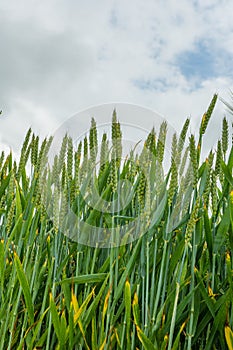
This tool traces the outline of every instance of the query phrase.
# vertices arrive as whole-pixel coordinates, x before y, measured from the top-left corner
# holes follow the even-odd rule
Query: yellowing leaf
[[[228,347],[229,350],[233,350],[233,333],[230,327],[228,326],[229,325],[225,326],[225,336]]]

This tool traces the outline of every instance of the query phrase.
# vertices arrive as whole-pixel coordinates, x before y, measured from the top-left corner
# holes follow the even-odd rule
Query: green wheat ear
[[[186,147],[185,152],[184,150],[184,154],[180,163],[179,174],[179,175],[181,178],[184,172],[185,168],[185,167],[187,163],[189,152],[189,147]]]
[[[109,147],[107,138],[107,134],[105,132],[102,137],[101,145],[100,156],[100,174],[106,169],[109,159]]]
[[[96,160],[96,158],[98,151],[98,145],[97,132],[96,123],[94,118],[92,118],[91,122],[91,126],[89,134],[89,143],[90,157],[92,164],[94,164]]]
[[[77,151],[75,153],[75,166],[74,181],[75,193],[79,191],[80,172],[81,155],[82,149],[82,143],[80,140]]]
[[[156,156],[156,134],[154,128],[154,126],[151,131],[148,135],[147,140],[146,138],[145,144],[146,148],[148,148],[151,153],[155,156]]]
[[[207,110],[204,114],[202,118],[200,129],[200,134],[203,135],[205,134],[208,124],[212,114],[217,101],[218,96],[219,95],[215,94],[214,95],[209,106]]]
[[[88,157],[88,141],[86,136],[85,135],[84,142],[84,158],[87,159]]]
[[[112,153],[112,157],[110,167],[110,183],[112,190],[113,193],[115,193],[117,189],[118,175],[118,169],[116,159],[116,155],[113,149]]]
[[[10,204],[13,199],[15,194],[15,177],[13,172],[12,172],[8,186],[7,200],[8,202],[9,200]]]
[[[223,151],[224,158],[225,160],[227,149],[228,151],[229,134],[229,128],[228,123],[226,117],[223,118],[222,127],[222,153]]]
[[[37,136],[35,137],[33,133],[33,135],[31,145],[31,163],[35,168],[37,164],[38,155],[39,141],[39,136]]]
[[[114,109],[112,117],[112,132],[111,136],[112,142],[112,147],[113,151],[116,161],[116,165],[119,169],[121,163],[122,151],[122,133],[120,123],[117,119],[117,117],[116,110]]]
[[[177,165],[178,162],[177,161],[178,151],[177,136],[175,132],[173,135],[172,141],[171,154],[171,165],[174,161]]]
[[[82,181],[85,177],[88,171],[89,164],[88,153],[88,140],[86,136],[85,137],[83,143],[83,158],[80,174],[80,180]]]
[[[206,182],[204,191],[203,196],[204,203],[207,208],[208,208],[209,201],[209,197],[211,190],[211,181],[212,167],[214,156],[213,152],[211,150],[206,160],[206,165],[207,169],[206,176]]]
[[[4,151],[1,152],[0,161],[0,171],[2,167],[4,161],[5,155]]]
[[[213,217],[215,217],[217,213],[218,200],[217,193],[217,179],[216,172],[214,171],[212,171],[211,182],[211,199],[212,209]]]
[[[193,174],[193,186],[195,187],[197,183],[198,179],[198,165],[197,156],[197,152],[196,148],[194,135],[192,134],[189,139],[189,148],[190,158]]]
[[[67,182],[68,174],[67,169],[65,161],[63,164],[61,176],[61,183],[62,189],[65,189],[67,184]]]
[[[28,147],[30,150],[30,146],[29,144],[31,135],[32,131],[30,127],[25,137],[25,141],[24,139],[23,145],[21,149],[20,161],[19,162],[18,171],[16,175],[16,178],[18,182],[19,182],[22,172],[26,164],[29,154]],[[28,146],[29,145],[29,148]]]
[[[22,149],[22,153],[25,153],[29,143],[32,132],[32,130],[30,127],[26,135],[25,139],[23,143]]]
[[[213,153],[212,148],[209,153],[207,158],[209,163],[210,168],[212,168],[213,163],[214,159],[214,151]]]
[[[139,183],[137,189],[137,194],[138,202],[140,210],[140,212],[142,212],[145,204],[145,198],[146,184],[146,180],[145,176],[143,172],[141,172],[139,176]]]
[[[163,122],[160,127],[160,129],[158,138],[157,143],[157,158],[159,163],[162,164],[164,157],[165,146],[167,133],[167,123],[165,122]]]
[[[188,118],[186,119],[180,134],[178,145],[178,152],[182,152],[183,148],[186,138],[187,133],[190,123],[190,119]]]
[[[197,198],[193,209],[191,213],[190,218],[187,224],[185,235],[185,243],[189,245],[191,242],[192,235],[194,231],[198,217],[198,214],[200,206],[200,200],[201,199]]]
[[[215,165],[215,172],[217,176],[220,174],[221,170],[222,153],[222,145],[220,140],[219,139],[217,146],[216,158]]]
[[[197,154],[198,164],[200,159],[202,144],[202,138],[205,133],[209,122],[213,112],[215,106],[217,101],[218,96],[219,95],[215,94],[214,95],[209,106],[207,110],[204,114],[202,118],[200,127],[199,132],[199,138],[197,150]]]
[[[16,205],[16,200],[14,199],[11,203],[11,205],[8,212],[6,223],[6,231],[8,235],[10,233],[14,218]]]
[[[52,182],[57,185],[59,184],[59,178],[58,163],[58,155],[55,155],[53,164],[52,169]]]
[[[171,171],[171,176],[170,183],[168,191],[168,201],[169,207],[172,203],[172,202],[178,183],[178,175],[176,163],[175,162],[172,164]]]
[[[73,172],[73,142],[71,137],[68,137],[67,152],[67,174],[70,182],[72,180]]]
[[[58,172],[60,173],[62,169],[63,165],[64,162],[66,157],[67,147],[68,138],[67,133],[63,138],[59,154],[58,168]]]
[[[182,154],[184,149],[184,146],[188,130],[190,122],[190,120],[191,119],[187,118],[184,124],[179,137],[177,148],[177,154],[176,158],[177,166],[179,166],[181,161]]]

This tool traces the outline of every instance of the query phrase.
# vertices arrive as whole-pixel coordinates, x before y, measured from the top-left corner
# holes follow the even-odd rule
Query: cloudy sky
[[[186,117],[192,117],[192,131],[196,129],[200,118],[215,92],[231,102],[230,91],[233,85],[233,0],[137,0],[131,1],[115,0],[55,0],[44,1],[26,0],[0,1],[0,107],[3,111],[0,121],[0,144],[11,145],[12,149],[17,148],[29,126],[42,135],[49,134],[68,118],[80,111],[94,105],[111,102],[124,102],[136,104],[158,111],[176,128],[180,129]],[[219,130],[225,109],[222,103],[218,102],[210,131]]]

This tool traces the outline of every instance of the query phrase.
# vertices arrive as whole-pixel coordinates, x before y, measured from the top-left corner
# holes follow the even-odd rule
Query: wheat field
[[[19,161],[14,160],[12,154],[1,153],[0,164],[0,349],[86,349],[101,350],[105,349],[190,350],[233,349],[233,263],[232,259],[233,243],[233,155],[231,126],[226,118],[222,118],[222,135],[203,162],[202,157],[203,139],[208,136],[208,125],[218,97],[214,95],[200,122],[199,134],[194,135],[189,132],[190,119],[186,120],[180,134],[172,137],[170,169],[163,173],[164,151],[167,131],[166,122],[162,124],[158,135],[151,129],[140,155],[131,151],[128,158],[122,159],[122,131],[115,110],[113,114],[111,139],[104,133],[98,148],[98,127],[92,118],[88,136],[76,148],[69,135],[65,135],[59,152],[54,158],[51,166],[47,167],[52,138],[41,139],[30,130],[26,134]],[[103,201],[114,203],[111,213],[89,205],[88,200],[94,187]],[[94,172],[91,167],[98,158],[99,166]],[[76,220],[74,224],[67,213],[74,212]],[[126,187],[128,181],[132,184],[132,192]],[[133,224],[139,216],[138,225]],[[89,232],[89,226],[95,228]]]

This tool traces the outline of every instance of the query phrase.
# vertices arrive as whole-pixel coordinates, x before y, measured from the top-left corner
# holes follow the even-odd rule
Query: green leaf
[[[33,336],[31,340],[32,346],[36,340],[38,336],[39,330],[40,332],[42,322],[49,309],[50,308],[47,308],[40,317],[38,321],[37,320],[37,324],[33,331]]]
[[[17,181],[16,183],[16,218],[18,218],[22,213],[22,207],[21,202],[20,191]]]
[[[203,298],[205,303],[208,308],[210,312],[214,319],[215,315],[214,304],[214,302],[210,297],[208,294],[202,279],[200,272],[195,268],[195,275],[197,279],[198,283],[198,287],[199,291]]]
[[[228,162],[228,168],[230,172],[231,173],[233,166],[233,147],[232,147],[229,155]]]
[[[91,338],[92,350],[98,350],[97,341],[97,334],[96,319],[96,315],[94,315],[91,322],[92,327]]]
[[[7,186],[8,186],[11,175],[11,173],[9,173],[2,181],[0,188],[0,200],[3,195]]]
[[[109,276],[109,274],[107,274],[107,276],[102,285],[100,289],[98,294],[97,295],[94,299],[94,300],[86,312],[86,315],[84,323],[87,327],[88,326],[93,316],[94,315],[103,294],[107,284]]]
[[[225,327],[225,336],[228,347],[229,350],[233,350],[233,333],[231,329],[227,324]]]
[[[5,260],[4,245],[4,240],[1,240],[0,243],[0,278],[1,292],[3,291],[4,279]],[[4,293],[1,294],[4,295]]]
[[[78,322],[80,317],[86,309],[88,304],[89,304],[90,301],[94,294],[94,290],[92,290],[81,305],[78,309],[74,314],[74,327]]]
[[[62,329],[60,321],[59,316],[55,302],[54,302],[52,294],[50,292],[50,308],[52,319],[53,326],[58,339],[61,346],[63,346],[65,343],[65,337],[62,336],[61,329]]]
[[[184,322],[181,326],[179,331],[175,339],[174,343],[172,347],[172,350],[176,350],[179,349],[180,340],[180,336],[186,324],[186,322]]]
[[[217,231],[216,235],[214,239],[214,245],[213,249],[214,253],[217,253],[220,248],[223,244],[227,236],[227,234],[226,236],[230,223],[230,211],[229,206],[226,208],[220,223],[217,229]]]
[[[203,173],[201,172],[200,174],[200,171],[202,167],[199,170],[199,175],[201,178],[199,189],[199,196],[203,196],[202,195],[206,187],[208,179],[209,167],[209,166],[208,162],[204,162],[202,166],[203,166]]]
[[[138,301],[138,297],[135,291],[133,302],[133,311],[134,321],[137,327],[138,325],[139,327],[140,321],[140,313]]]
[[[138,337],[143,346],[145,350],[159,350],[158,347],[153,344],[150,340],[143,332],[138,326],[136,326],[137,332]]]
[[[131,293],[130,284],[128,280],[128,278],[125,283],[125,287],[124,296],[125,302],[126,326],[126,330],[127,346],[127,350],[130,350],[131,346],[130,345],[130,334],[131,316]]]
[[[22,288],[25,300],[27,310],[28,314],[31,324],[35,323],[34,322],[34,310],[29,285],[28,281],[19,258],[15,252],[14,254],[14,258],[17,274],[20,284]]]
[[[60,324],[61,326],[61,332],[60,330],[61,336],[64,340],[63,344],[64,344],[67,337],[66,338],[67,323],[64,309],[62,312]]]
[[[228,167],[224,162],[223,159],[221,162],[221,166],[226,178],[228,181],[231,187],[233,188],[233,178],[230,171]]]
[[[205,236],[207,244],[207,249],[208,247],[210,262],[212,266],[213,256],[213,239],[211,230],[210,221],[208,215],[208,213],[207,208],[204,208],[204,220]]]
[[[140,251],[141,244],[142,242],[141,237],[134,248],[130,258],[122,275],[116,289],[114,298],[112,306],[113,310],[114,309],[117,303],[117,302],[121,295],[124,287],[127,276],[129,276],[135,263],[135,262],[139,255]]]
[[[35,348],[41,349],[45,348],[44,346],[48,336],[48,329],[46,329],[44,333],[43,333],[39,339],[36,344],[36,347]]]
[[[107,274],[108,273],[98,273],[96,274],[92,274],[76,276],[77,277],[66,278],[59,282],[59,284],[67,283],[72,284],[78,284],[95,283],[101,282],[106,278]]]
[[[155,210],[150,223],[150,228],[154,227],[152,226],[157,226],[160,222],[162,218],[166,207],[167,201],[167,192],[165,192],[165,193],[156,210]]]
[[[207,343],[206,346],[205,350],[209,350],[213,349],[213,346],[214,340],[216,336],[216,332],[224,333],[224,326],[226,319],[226,306],[227,300],[229,297],[228,293],[221,297],[222,300],[221,301],[223,302],[218,311],[214,319],[213,325],[211,328],[211,333]]]

